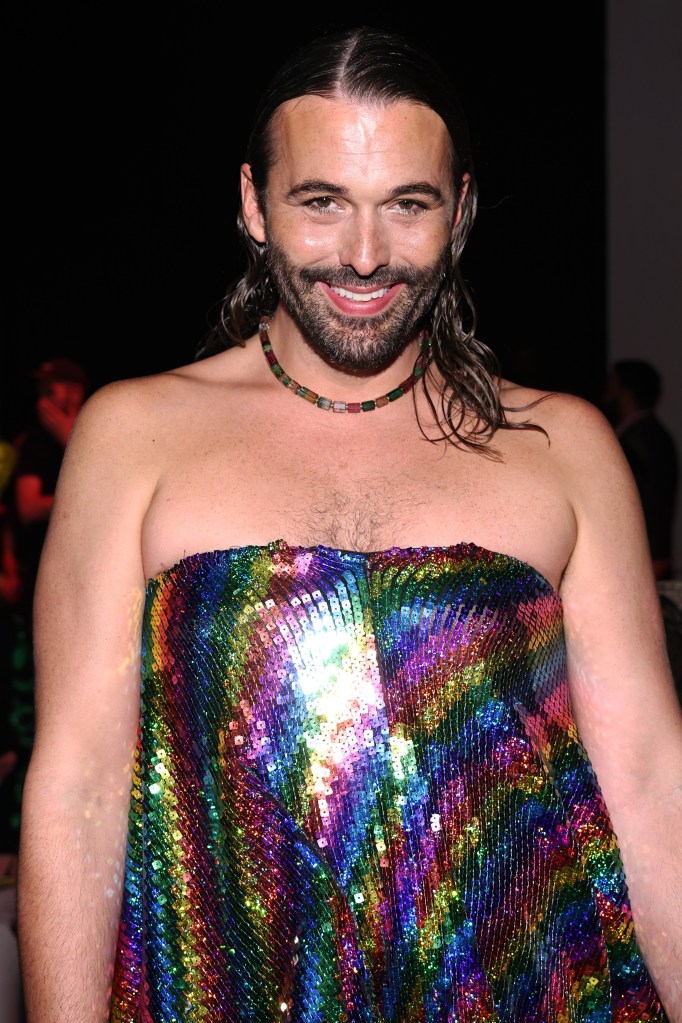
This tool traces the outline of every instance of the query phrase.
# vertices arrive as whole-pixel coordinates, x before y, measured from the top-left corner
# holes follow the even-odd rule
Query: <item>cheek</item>
[[[415,258],[423,262],[429,262],[442,253],[443,249],[448,246],[451,240],[450,224],[443,223],[439,229],[426,231],[419,234],[406,231],[403,248],[406,253],[411,251],[415,254]]]
[[[431,224],[427,227],[416,226],[408,229],[397,230],[392,239],[391,249],[394,259],[416,266],[425,266],[430,265],[440,259],[445,249],[449,246],[451,239],[450,223],[444,219],[437,225]]]
[[[318,261],[323,258],[328,258],[337,252],[339,243],[338,234],[338,225],[312,223],[306,218],[286,212],[273,215],[268,219],[268,235],[276,245],[290,257],[294,262],[303,263]]]

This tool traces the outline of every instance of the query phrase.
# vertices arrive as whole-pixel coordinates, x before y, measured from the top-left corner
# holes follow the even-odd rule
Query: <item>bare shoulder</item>
[[[215,379],[229,375],[219,355],[199,366],[188,365],[167,372],[109,382],[93,393],[84,404],[72,430],[61,467],[47,540],[45,564],[57,566],[53,574],[59,577],[66,562],[74,572],[74,565],[81,564],[86,578],[92,579],[91,565],[96,564],[111,575],[113,569],[104,552],[110,551],[120,572],[126,550],[131,576],[141,577],[141,537],[144,521],[164,478],[173,470],[179,451],[188,449],[187,435],[192,435],[196,441],[198,426],[204,419],[207,392],[220,391]]]
[[[636,483],[616,433],[606,417],[594,404],[581,397],[565,393],[539,392],[511,385],[501,390],[504,405],[517,410],[509,414],[515,423],[527,419],[546,430],[546,456],[574,513],[576,524],[576,541],[563,578],[562,593],[573,616],[578,617],[581,608],[588,607],[591,615],[595,615],[594,601],[599,593],[604,602],[623,601],[623,594],[636,594],[638,601],[646,588],[649,612],[655,613],[656,599],[643,515]]]
[[[210,376],[205,367],[189,365],[151,375],[113,381],[102,386],[87,399],[79,415],[78,422],[80,429],[106,430],[111,429],[117,431],[128,426],[135,432],[139,432],[172,402],[179,397],[189,398]]]
[[[499,391],[510,422],[515,423],[529,422],[543,429],[546,435],[548,457],[552,458],[568,472],[573,471],[582,476],[587,469],[602,465],[609,465],[620,470],[626,465],[619,442],[611,425],[602,411],[593,403],[582,397],[565,392],[551,392],[523,387],[503,380]]]
[[[100,453],[105,449],[114,460],[119,454],[130,471],[138,457],[144,463],[149,458],[155,458],[166,448],[172,449],[175,439],[183,433],[184,425],[195,418],[199,410],[206,407],[215,391],[224,387],[230,378],[232,368],[240,364],[225,352],[205,360],[155,374],[114,381],[103,385],[88,398],[79,414],[69,445],[81,455],[91,446]]]
[[[631,470],[614,429],[602,411],[589,400],[569,393],[536,391],[503,382],[500,393],[511,422],[530,422],[542,428],[544,436],[535,434],[541,441],[534,446],[571,507],[577,529],[571,562],[574,567],[583,553],[592,564],[596,564],[595,547],[603,551],[612,550],[614,557],[622,558],[627,550],[637,551],[640,564],[646,565],[648,557],[639,495]]]
[[[510,418],[518,422],[531,418],[533,422],[539,422],[542,417],[559,429],[562,423],[576,423],[590,429],[603,426],[612,431],[607,419],[596,405],[584,398],[567,392],[542,390],[526,387],[503,379],[500,383],[500,395],[504,406],[510,413]]]

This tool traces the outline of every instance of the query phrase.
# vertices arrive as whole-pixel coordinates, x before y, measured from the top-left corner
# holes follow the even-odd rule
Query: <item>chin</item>
[[[344,370],[359,373],[370,373],[377,372],[387,367],[399,356],[414,333],[415,324],[402,321],[393,324],[388,316],[377,317],[325,316],[314,317],[306,315],[300,326],[308,344],[327,361]]]

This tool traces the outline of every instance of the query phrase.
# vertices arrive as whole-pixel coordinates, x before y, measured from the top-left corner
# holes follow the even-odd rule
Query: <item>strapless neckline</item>
[[[530,574],[557,599],[561,600],[559,592],[541,571],[528,562],[514,555],[482,546],[472,541],[461,541],[448,545],[395,546],[367,551],[352,550],[324,544],[302,545],[291,544],[281,537],[261,544],[249,544],[215,548],[194,552],[180,558],[167,568],[146,579],[148,587],[164,580],[204,559],[232,558],[260,552],[289,554],[292,558],[309,554],[336,559],[342,557],[359,562],[380,560],[403,555],[408,559],[436,553],[446,556],[479,557],[502,560],[506,563]]]

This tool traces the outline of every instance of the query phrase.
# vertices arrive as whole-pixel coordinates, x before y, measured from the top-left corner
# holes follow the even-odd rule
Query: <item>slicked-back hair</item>
[[[478,196],[468,124],[450,78],[431,55],[402,36],[379,28],[360,27],[323,35],[296,51],[275,73],[257,105],[244,159],[251,166],[252,180],[264,210],[269,171],[277,157],[276,113],[284,102],[305,96],[337,97],[360,104],[384,106],[403,101],[419,103],[435,111],[445,123],[451,142],[451,171],[456,203],[461,197],[464,175],[470,175],[459,220],[450,245],[450,256],[439,291],[422,324],[431,335],[433,360],[445,383],[435,402],[424,375],[425,392],[444,439],[495,454],[488,442],[496,430],[537,426],[509,423],[499,397],[499,363],[493,351],[476,337],[477,317],[471,295],[460,271],[461,255],[476,218]],[[248,234],[241,209],[237,216],[237,230],[248,260],[244,273],[230,285],[221,307],[219,319],[197,350],[197,360],[244,342],[257,331],[262,315],[273,315],[280,298],[267,265],[267,243],[258,243]]]

